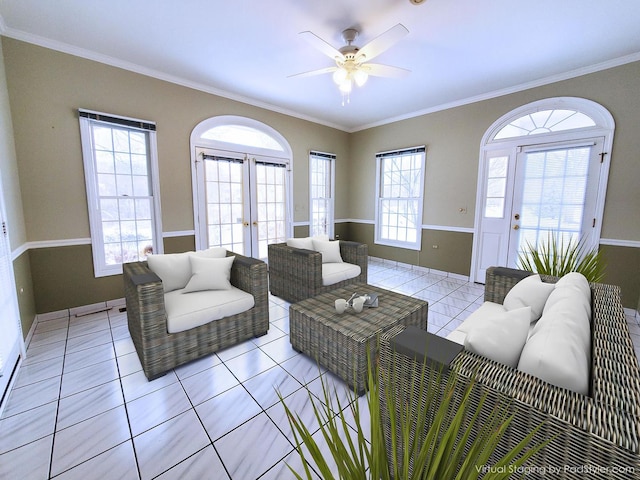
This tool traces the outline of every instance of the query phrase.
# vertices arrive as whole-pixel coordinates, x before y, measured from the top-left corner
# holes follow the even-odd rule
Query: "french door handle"
[[[514,231],[515,230],[517,230],[521,227],[520,226],[516,224],[516,225],[513,226]]]
[[[253,221],[253,226],[258,226],[258,221]]]
[[[520,218],[520,214],[518,213],[517,213],[514,215],[514,219],[517,220],[521,219]]]
[[[243,225],[244,227],[248,227],[249,226],[249,222],[245,221],[243,221]]]

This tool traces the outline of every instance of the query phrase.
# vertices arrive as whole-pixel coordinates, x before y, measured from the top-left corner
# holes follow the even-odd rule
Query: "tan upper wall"
[[[165,231],[192,230],[193,224],[189,138],[192,128],[207,117],[230,114],[250,117],[272,126],[290,142],[294,157],[294,222],[308,221],[308,151],[312,148],[337,154],[336,218],[374,219],[375,152],[423,144],[428,147],[423,224],[473,228],[480,141],[486,130],[500,116],[526,103],[545,98],[561,96],[584,97],[600,103],[612,113],[617,122],[602,237],[624,240],[640,240],[640,224],[636,218],[640,207],[639,171],[640,159],[640,61],[572,79],[351,134],[313,123],[102,64],[7,38],[2,38],[24,212],[27,241],[89,238],[89,229],[77,114],[78,107],[155,121],[157,125],[163,227]],[[459,207],[466,207],[468,214],[459,214]]]
[[[601,104],[610,111],[616,121],[616,127],[602,232],[603,238],[640,241],[640,134],[640,61],[630,64],[520,92],[357,132],[351,135],[351,172],[359,172],[360,181],[352,187],[349,199],[351,207],[351,218],[373,220],[375,208],[375,152],[426,144],[427,152],[423,224],[473,228],[480,144],[487,129],[501,116],[518,107],[537,100],[554,97],[569,96],[586,98]],[[466,215],[458,213],[461,206],[469,208]]]
[[[11,248],[14,250],[26,242],[26,234],[18,172],[10,105],[7,86],[2,45],[0,45],[0,174],[4,199]]]
[[[90,237],[77,110],[82,108],[153,121],[157,123],[161,203],[164,231],[181,231],[194,229],[193,217],[189,139],[192,129],[202,120],[219,115],[236,115],[249,117],[267,124],[282,134],[292,147],[294,162],[294,221],[308,221],[308,150],[313,149],[335,153],[338,157],[337,176],[337,217],[347,216],[347,201],[339,198],[347,195],[347,174],[348,133],[121,69],[7,38],[2,38],[22,191],[28,241],[40,241]]]

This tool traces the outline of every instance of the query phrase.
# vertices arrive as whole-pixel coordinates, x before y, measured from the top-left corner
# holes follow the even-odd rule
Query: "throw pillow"
[[[290,238],[286,240],[286,244],[290,247],[310,250],[314,250],[314,246],[313,241],[311,237],[307,237],[303,238]]]
[[[187,284],[183,289],[183,293],[187,293],[208,290],[228,290],[232,288],[230,281],[230,277],[231,269],[235,256],[231,256],[223,258],[203,258],[195,256],[191,256],[190,261],[193,274]]]
[[[147,262],[149,267],[162,281],[163,285],[163,289],[165,293],[175,290],[184,288],[191,276],[191,268],[189,258],[193,252],[186,252],[175,254],[151,254],[147,256]]]
[[[531,306],[531,316],[530,321],[535,322],[541,317],[547,300],[551,293],[555,288],[554,284],[542,282],[540,275],[536,274],[525,278],[517,283],[506,295],[503,302],[503,306],[509,311],[527,306]]]
[[[338,240],[334,241],[329,241],[319,240],[313,239],[313,245],[314,249],[322,254],[322,263],[344,263],[340,253],[340,243]]]
[[[527,338],[531,314],[531,307],[527,306],[513,310],[487,318],[471,328],[466,337],[464,343],[465,349],[514,368],[517,367],[519,359]]]

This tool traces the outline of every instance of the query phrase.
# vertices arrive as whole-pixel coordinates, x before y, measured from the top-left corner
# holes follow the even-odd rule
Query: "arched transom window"
[[[282,152],[284,151],[283,147],[272,137],[264,132],[248,126],[232,124],[220,125],[212,128],[202,133],[201,138],[209,140],[240,145],[246,147],[254,147]]]
[[[596,125],[593,119],[585,114],[575,110],[559,109],[550,109],[527,114],[515,119],[498,131],[494,138],[496,140],[532,135],[545,134],[588,127],[593,127]]]

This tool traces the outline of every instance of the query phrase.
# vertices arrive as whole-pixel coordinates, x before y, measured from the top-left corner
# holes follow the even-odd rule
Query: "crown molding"
[[[213,87],[209,85],[191,81],[184,78],[162,72],[139,65],[62,42],[60,42],[9,27],[8,28],[0,16],[0,34],[7,37],[46,48],[115,67],[178,85],[260,108],[343,131],[349,132],[344,126],[306,115],[271,104]]]
[[[503,96],[562,81],[605,70],[638,61],[640,61],[640,52],[636,52],[628,55],[596,64],[542,78],[529,82],[475,96],[413,112],[390,118],[377,122],[367,124],[348,130],[348,133],[351,133],[425,115]]]
[[[168,82],[267,110],[336,129],[348,133],[352,133],[405,120],[502,96],[612,68],[640,60],[640,52],[638,52],[603,62],[506,88],[412,112],[356,127],[350,128],[291,110],[197,82],[193,82],[178,76],[168,74],[136,64],[98,53],[62,42],[56,41],[16,29],[7,26],[2,16],[0,16],[0,34],[18,40],[112,66]]]

